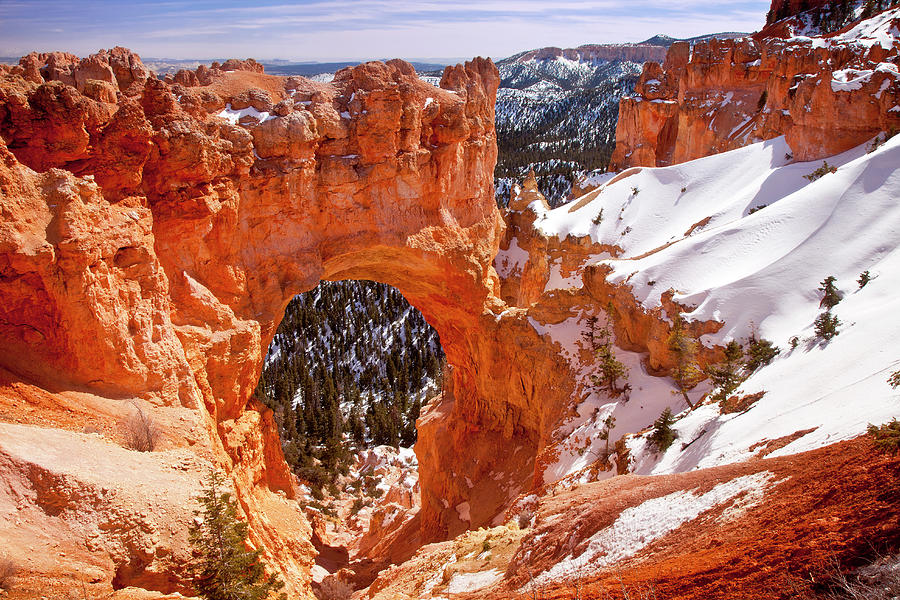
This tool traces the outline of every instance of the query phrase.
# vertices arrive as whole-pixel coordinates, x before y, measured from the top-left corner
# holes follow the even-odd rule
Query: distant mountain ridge
[[[533,169],[540,189],[554,207],[566,199],[571,190],[571,181],[582,173],[606,168],[613,149],[620,98],[633,92],[645,62],[664,62],[669,46],[678,40],[692,44],[715,38],[734,38],[749,35],[735,32],[724,32],[682,40],[664,35],[657,35],[642,42],[630,44],[588,44],[573,48],[544,47],[521,52],[497,62],[501,80],[496,106],[496,120],[499,154],[495,182],[498,203],[504,204],[514,183],[523,179]]]
[[[534,60],[547,60],[560,57],[572,60],[591,61],[604,60],[608,61],[625,60],[636,62],[656,61],[661,63],[665,58],[666,51],[674,42],[685,41],[692,44],[713,39],[732,39],[751,35],[744,32],[721,32],[688,38],[676,38],[663,34],[658,34],[644,41],[634,43],[585,44],[574,48],[562,48],[550,46],[524,51],[498,61],[497,65]]]
[[[502,60],[496,64],[500,65],[533,61],[540,61],[561,58],[576,61],[620,61],[645,62],[649,60],[656,60],[660,61],[665,58],[666,46],[655,44],[588,44],[573,48],[564,49],[556,47],[546,47],[523,52]]]
[[[293,63],[271,62],[262,62],[266,73],[272,75],[295,76],[310,76],[336,72],[344,68],[358,65],[367,61],[347,61],[345,62],[311,62]],[[410,62],[418,73],[442,70],[447,64],[438,63]]]

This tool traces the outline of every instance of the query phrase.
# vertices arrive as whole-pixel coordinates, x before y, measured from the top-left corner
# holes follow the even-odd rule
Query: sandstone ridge
[[[611,171],[634,166],[663,166],[687,161],[785,134],[796,160],[809,161],[831,156],[863,143],[878,133],[900,127],[900,114],[894,108],[900,101],[900,73],[897,66],[900,55],[900,43],[895,34],[900,17],[897,9],[891,9],[859,25],[857,30],[823,37],[786,39],[768,36],[767,30],[748,39],[712,39],[692,46],[680,41],[671,46],[663,64],[647,62],[633,96],[621,99]]]
[[[251,538],[298,596],[309,595],[310,531],[295,501],[295,483],[284,462],[270,414],[251,399],[264,352],[291,297],[324,279],[368,278],[398,286],[438,329],[462,382],[470,377],[469,338],[483,311],[500,304],[491,291],[498,285],[491,264],[503,228],[492,197],[492,172],[496,157],[492,112],[499,77],[491,61],[481,59],[446,69],[439,89],[423,83],[406,62],[369,63],[339,72],[331,85],[267,76],[251,62],[233,62],[160,81],[144,69],[138,56],[118,47],[83,59],[58,53],[30,55],[0,73],[0,199],[4,217],[0,226],[0,343],[3,347],[0,415],[37,437],[44,426],[68,429],[76,439],[100,435],[99,445],[123,443],[116,426],[134,401],[165,427],[163,451],[146,455],[163,470],[179,451],[226,470],[251,526]],[[185,557],[183,531],[135,561],[125,553],[109,551],[116,532],[89,530],[58,534],[76,545],[79,535],[99,537],[91,552],[69,557],[97,569],[90,585],[97,593],[136,586],[167,593],[188,588],[183,569],[161,557]],[[29,560],[27,545],[10,549],[24,567],[23,579],[43,590],[69,579],[65,572]],[[30,492],[8,499],[32,519],[35,529],[52,529]],[[80,503],[56,513],[89,523],[90,503]],[[35,487],[25,467],[6,471],[25,491]],[[64,487],[77,486],[84,476],[60,467]],[[154,525],[126,534],[153,537]],[[169,513],[164,493],[156,512]],[[180,528],[173,519],[158,527]]]
[[[184,493],[196,495],[204,470],[214,465],[227,473],[250,525],[251,538],[298,596],[309,596],[313,546],[325,534],[311,531],[296,501],[296,482],[284,461],[271,413],[251,399],[266,350],[290,298],[323,280],[372,279],[396,286],[438,331],[453,371],[443,394],[424,410],[419,425],[420,515],[390,537],[401,545],[365,542],[372,579],[385,560],[400,560],[418,545],[501,520],[516,497],[544,485],[543,469],[553,459],[556,427],[569,414],[579,385],[563,349],[534,323],[558,323],[587,298],[553,294],[537,305],[551,270],[546,261],[533,271],[532,289],[517,298],[493,266],[506,226],[493,200],[494,103],[499,77],[491,61],[480,59],[444,70],[440,89],[424,83],[405,61],[374,62],[342,70],[330,84],[265,75],[252,61],[232,61],[158,80],[143,69],[139,57],[121,48],[83,59],[59,54],[31,55],[0,72],[0,188],[4,218],[0,227],[0,344],[0,420],[15,424],[21,443],[0,446],[17,493],[2,499],[24,516],[0,526],[37,532],[10,549],[24,567],[25,590],[76,589],[70,569],[93,568],[90,589],[98,593],[139,589],[160,593],[187,592],[185,528],[190,516]],[[126,492],[131,481],[111,469],[107,480],[90,480],[76,464],[28,463],[27,454],[47,428],[66,429],[69,437],[52,437],[66,448],[98,457],[113,453],[147,469],[159,491],[148,509]],[[124,449],[119,423],[138,406],[164,430],[159,452],[142,455]],[[48,520],[42,493],[31,477],[36,469],[49,471],[64,501]],[[67,542],[67,571],[29,557],[33,543],[52,554],[59,539]],[[129,515],[139,526],[110,530],[98,510]],[[575,240],[572,258],[591,251],[590,244]],[[78,499],[113,497],[112,508]],[[665,351],[652,355],[657,369],[666,369]],[[569,243],[545,241],[561,256]],[[184,490],[168,503],[168,486]],[[646,348],[636,332],[634,348]]]

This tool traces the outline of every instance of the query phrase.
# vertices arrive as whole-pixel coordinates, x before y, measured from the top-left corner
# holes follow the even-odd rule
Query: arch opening
[[[273,410],[286,460],[295,474],[303,481],[310,499],[319,508],[326,510],[348,492],[361,500],[357,506],[372,504],[361,497],[366,490],[354,485],[351,475],[363,452],[380,446],[392,447],[408,456],[417,439],[416,422],[423,406],[442,390],[446,361],[438,334],[396,288],[366,279],[341,281],[323,281],[314,289],[296,296],[286,306],[284,316],[266,352],[261,374],[254,396]],[[411,464],[412,477],[417,478],[415,463]]]

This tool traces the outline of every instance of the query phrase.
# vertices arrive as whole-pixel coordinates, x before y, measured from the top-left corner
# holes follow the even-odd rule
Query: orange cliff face
[[[0,428],[0,455],[11,459],[4,475],[24,492],[4,500],[28,518],[6,526],[35,589],[79,584],[52,562],[31,561],[28,548],[39,546],[52,556],[54,539],[65,540],[74,572],[90,565],[92,590],[143,588],[164,592],[188,592],[186,529],[205,469],[214,464],[228,473],[250,526],[251,538],[298,596],[309,595],[312,534],[296,503],[295,481],[284,461],[271,414],[251,398],[265,353],[290,298],[323,280],[372,279],[396,286],[438,331],[453,372],[441,397],[425,409],[417,425],[422,508],[414,532],[403,532],[404,550],[501,519],[515,497],[543,485],[542,468],[559,421],[571,413],[575,375],[560,346],[534,324],[569,319],[572,300],[533,308],[528,298],[513,298],[503,291],[493,262],[506,227],[494,202],[496,68],[486,59],[446,69],[439,89],[422,82],[406,62],[371,63],[339,72],[331,84],[267,76],[250,61],[178,73],[167,82],[148,77],[134,54],[117,48],[82,60],[68,55],[32,55],[0,73],[0,186],[4,218],[0,227],[0,344]],[[132,401],[151,414],[164,431],[160,452],[140,454],[123,448],[118,424],[132,409]],[[32,474],[46,471],[70,500],[52,510],[70,519],[49,520]],[[129,492],[136,482],[108,464],[139,465],[154,493]],[[84,459],[72,463],[34,455],[48,427],[57,430],[48,449]],[[106,513],[128,514],[140,526],[111,529],[104,524]],[[97,494],[122,500],[99,511],[89,499]],[[549,266],[544,265],[529,294],[541,294]],[[82,463],[108,476],[91,482]]]
[[[396,286],[438,331],[452,370],[443,395],[425,409],[417,425],[422,508],[405,548],[501,520],[514,498],[544,485],[543,469],[552,458],[556,429],[582,395],[571,358],[544,328],[599,305],[593,297],[543,291],[551,272],[547,253],[575,268],[596,249],[586,240],[547,240],[534,233],[526,216],[509,215],[512,230],[534,255],[528,282],[494,269],[498,247],[511,239],[493,200],[493,169],[496,159],[493,105],[499,77],[487,59],[445,70],[440,90],[420,81],[407,62],[371,63],[339,72],[331,84],[267,76],[251,60],[181,72],[165,82],[148,76],[138,57],[120,48],[84,59],[59,54],[31,55],[0,74],[0,186],[4,218],[0,227],[0,344],[0,418],[21,443],[0,447],[13,465],[4,475],[28,491],[36,468],[68,488],[86,485],[84,470],[68,463],[30,458],[46,427],[67,431],[58,443],[66,454],[140,465],[162,494],[126,494],[132,480],[99,463],[91,467],[110,476],[90,485],[124,503],[103,511],[134,514],[143,527],[109,530],[90,502],[69,502],[65,509],[91,525],[74,532],[63,519],[52,536],[82,548],[82,538],[96,539],[88,554],[68,552],[73,563],[92,565],[97,590],[135,586],[163,592],[190,591],[183,569],[191,501],[166,506],[167,485],[195,494],[210,463],[226,470],[251,526],[251,538],[298,595],[308,594],[312,536],[295,500],[295,481],[284,461],[271,414],[251,398],[266,350],[290,298],[323,280],[372,279]],[[131,401],[143,407],[164,429],[163,451],[141,455],[123,448],[118,424],[131,410]],[[669,361],[662,346],[647,347],[640,331],[655,322],[635,305],[621,326],[631,330],[632,347],[650,351],[650,366],[663,371]],[[48,529],[44,504],[26,495],[8,502],[27,507],[33,534]],[[49,581],[67,581],[52,563],[27,563],[38,590]],[[620,292],[596,286],[604,305]],[[19,557],[37,542],[20,534]],[[170,515],[151,525],[140,514]],[[163,475],[177,467],[177,484]]]
[[[900,103],[900,77],[897,70],[900,48],[894,37],[883,36],[884,42],[844,40],[840,32],[823,38],[783,38],[767,36],[779,33],[772,27],[751,38],[730,40],[716,39],[690,46],[684,41],[671,45],[664,64],[646,63],[633,97],[622,98],[611,171],[634,166],[661,166],[679,163],[786,134],[795,160],[810,161],[837,154],[860,144],[880,133],[900,127],[900,113],[893,109]],[[899,25],[895,11],[887,11],[881,15],[887,29]]]
[[[251,527],[251,538],[296,594],[309,595],[310,531],[295,501],[295,483],[284,462],[270,413],[251,399],[266,348],[291,297],[324,279],[371,278],[399,287],[439,330],[462,390],[474,379],[470,350],[484,311],[500,306],[492,264],[503,226],[493,200],[492,173],[496,157],[492,110],[499,77],[491,61],[479,59],[445,71],[440,90],[421,81],[407,62],[371,63],[339,72],[332,84],[265,76],[253,63],[239,62],[193,72],[169,83],[151,77],[135,54],[118,48],[83,59],[56,53],[24,57],[19,66],[0,68],[0,305],[0,417],[22,441],[16,447],[3,435],[0,454],[15,458],[3,478],[19,481],[23,496],[6,499],[28,516],[33,532],[48,527],[40,499],[34,499],[29,440],[48,426],[68,430],[67,444],[93,456],[149,462],[163,472],[178,453],[193,457],[178,486],[199,487],[205,460],[228,472]],[[59,537],[77,547],[79,535],[98,540],[89,554],[69,556],[97,570],[90,583],[99,590],[142,586],[164,592],[189,590],[183,567],[185,535],[155,541],[159,551],[111,551],[123,535],[149,538],[161,527],[184,533],[191,506],[179,496],[178,519],[125,532],[103,529],[59,532]],[[144,455],[122,449],[117,423],[128,411],[130,400],[145,408],[164,429],[163,451]],[[15,558],[23,560],[23,579],[40,588],[67,576],[49,563],[29,562],[35,538],[10,545]],[[85,474],[61,465],[55,475],[65,488],[84,484]],[[73,519],[91,523],[89,503],[63,504]],[[3,538],[16,539],[24,524],[9,524]],[[156,511],[167,515],[164,492]],[[115,480],[93,484],[115,489]]]

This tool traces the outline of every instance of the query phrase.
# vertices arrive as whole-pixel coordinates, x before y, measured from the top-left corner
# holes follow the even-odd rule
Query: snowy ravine
[[[880,424],[900,415],[900,393],[886,382],[891,373],[900,369],[900,354],[896,342],[900,333],[900,170],[900,135],[875,148],[867,144],[826,160],[838,170],[811,182],[805,177],[821,167],[823,162],[795,163],[783,137],[671,167],[634,169],[630,176],[601,186],[581,199],[584,205],[570,213],[570,205],[547,211],[537,201],[529,207],[539,215],[535,225],[546,236],[590,236],[594,242],[618,245],[624,250],[620,258],[595,257],[584,263],[610,266],[609,282],[628,286],[644,309],[661,308],[661,295],[673,289],[675,302],[688,307],[684,319],[722,322],[721,330],[700,340],[706,345],[723,345],[733,338],[746,346],[750,335],[771,340],[782,352],[743,383],[736,395],[766,392],[748,411],[721,415],[718,404],[705,404],[692,411],[674,394],[671,379],[647,376],[636,355],[616,349],[617,357],[629,366],[632,389],[628,403],[592,393],[578,408],[579,416],[564,424],[558,433],[560,456],[545,472],[545,482],[583,478],[578,472],[596,459],[604,443],[596,437],[608,413],[618,419],[610,441],[649,426],[667,405],[678,414],[676,442],[663,454],[656,454],[643,434],[627,436],[632,471],[639,474],[673,473],[734,462],[754,456],[762,444],[784,438],[784,446],[767,455],[774,457],[805,451],[862,434],[869,423]],[[840,319],[839,335],[827,342],[816,338],[812,322],[821,313],[819,283],[832,274],[843,299],[831,312]],[[575,361],[587,314],[555,326],[534,326],[561,343]],[[551,279],[550,289],[582,288],[581,276]],[[573,364],[585,391],[592,366]],[[867,270],[872,279],[861,289],[856,280]],[[696,402],[709,387],[702,384],[691,395]],[[602,208],[604,217],[599,226],[591,222]],[[608,470],[597,478],[613,476]]]

